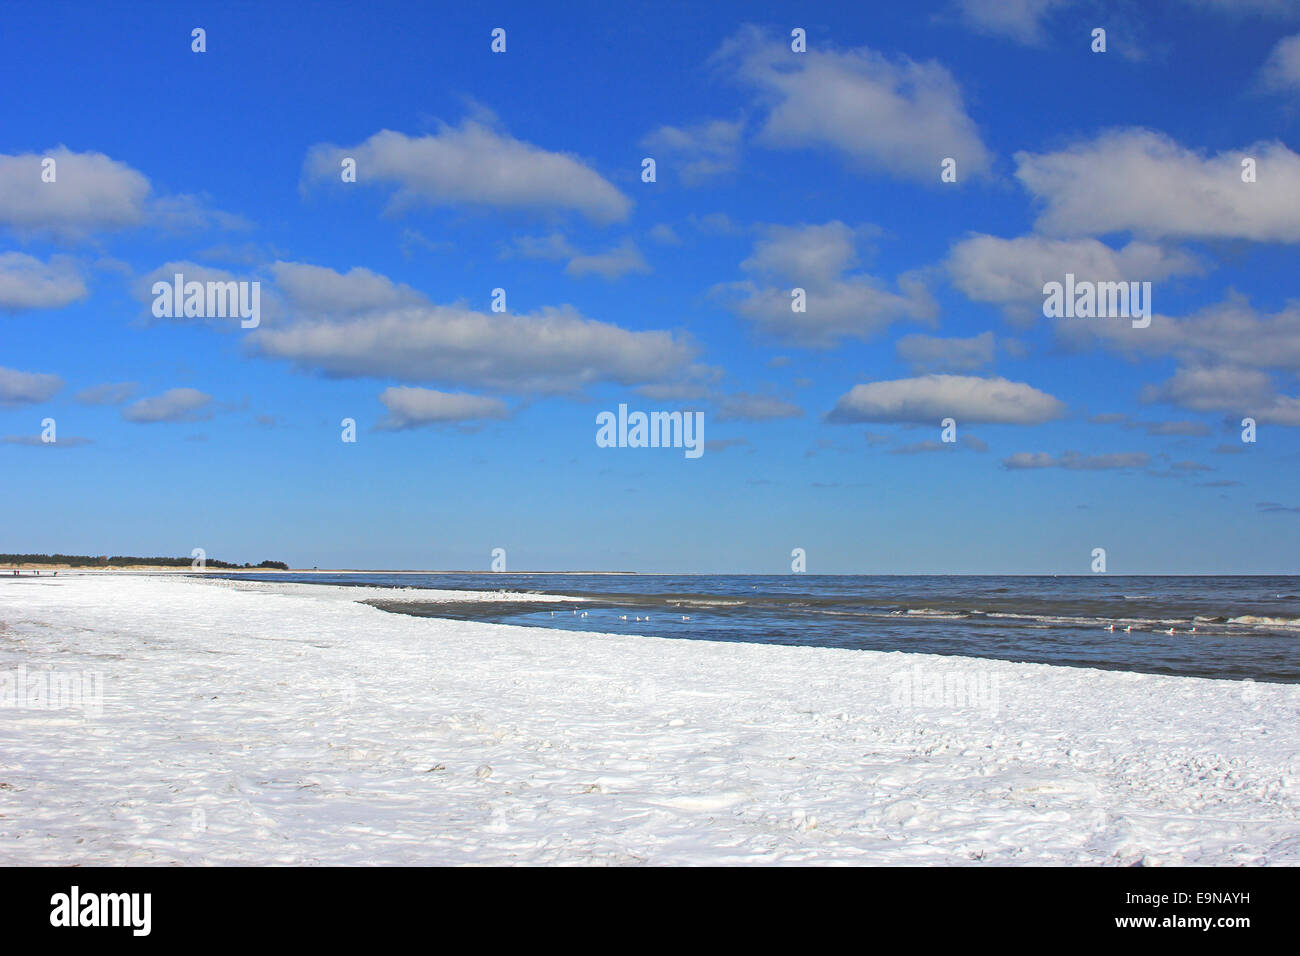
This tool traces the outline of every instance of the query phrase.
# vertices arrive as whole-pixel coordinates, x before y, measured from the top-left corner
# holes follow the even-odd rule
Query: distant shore
[[[146,573],[211,574],[375,574],[398,575],[460,575],[502,573],[481,569],[459,570],[403,570],[336,568],[300,568],[278,569],[256,568],[204,568],[146,565],[112,566],[95,566],[60,564],[19,563],[0,565],[0,577],[6,572],[11,574],[15,567],[21,571],[65,571],[75,573]],[[516,571],[509,574],[581,575],[636,575],[641,572],[629,571]]]

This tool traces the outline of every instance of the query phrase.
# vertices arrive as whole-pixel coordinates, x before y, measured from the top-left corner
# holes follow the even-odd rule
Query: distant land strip
[[[0,565],[29,565],[79,567],[180,567],[191,566],[195,560],[189,557],[160,557],[96,556],[53,554],[0,554]],[[248,563],[238,564],[207,558],[203,562],[208,568],[247,569],[260,568],[280,570],[289,570],[286,562],[266,560],[256,565]]]

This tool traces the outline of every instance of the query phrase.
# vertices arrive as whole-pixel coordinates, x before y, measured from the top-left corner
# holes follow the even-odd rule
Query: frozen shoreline
[[[167,864],[526,863],[1285,864],[1300,863],[1300,686],[1145,675],[951,657],[593,634],[391,615],[356,601],[416,592],[317,585],[70,573],[0,580],[0,674],[95,674],[103,682],[102,714],[24,707],[0,709],[0,863]]]

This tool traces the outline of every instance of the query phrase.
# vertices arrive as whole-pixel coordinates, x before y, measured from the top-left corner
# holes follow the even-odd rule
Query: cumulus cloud
[[[659,223],[650,229],[648,233],[649,238],[658,243],[663,245],[674,246],[680,245],[682,241],[673,228],[669,225],[665,223]]]
[[[463,393],[450,393],[415,387],[389,387],[379,396],[389,413],[377,426],[380,430],[403,430],[427,425],[457,423],[489,419],[500,419],[508,417],[510,411],[504,401],[494,398]]]
[[[545,307],[525,314],[482,312],[463,304],[438,305],[376,273],[357,269],[344,273],[299,263],[279,262],[272,267],[278,289],[284,294],[289,321],[251,333],[252,348],[265,357],[291,360],[297,367],[333,377],[381,377],[412,383],[444,383],[525,392],[572,392],[599,381],[633,385],[683,381],[697,371],[693,366],[694,346],[666,331],[633,331],[585,317],[569,306]]]
[[[1300,241],[1300,157],[1280,142],[1262,142],[1209,156],[1182,146],[1157,130],[1113,129],[1061,151],[1046,154],[1016,153],[1017,179],[1045,207],[1034,224],[1039,231],[1059,235],[1101,235],[1126,231],[1145,237],[1239,238],[1260,241]],[[1242,160],[1256,160],[1257,182],[1242,182]]]
[[[1175,357],[1185,364],[1218,364],[1266,369],[1276,369],[1300,373],[1300,302],[1290,302],[1276,313],[1268,314],[1255,310],[1244,296],[1235,293],[1182,319],[1156,313],[1147,329],[1133,329],[1130,323],[1096,322],[1085,320],[1062,320],[1057,329],[1070,338],[1098,340],[1128,356],[1150,355]]]
[[[155,297],[152,290],[156,282],[165,282],[169,287],[174,285],[176,274],[183,275],[184,283],[199,282],[205,285],[210,282],[221,283],[254,281],[226,270],[203,265],[187,260],[167,262],[150,272],[136,278],[132,284],[132,291],[136,299],[149,305],[147,313],[152,321],[180,324],[205,324],[231,331],[241,328],[242,318],[236,307],[227,317],[186,317],[181,308],[174,306],[170,317],[158,318],[153,316],[152,307]],[[271,320],[276,313],[275,303],[264,300],[258,287],[259,320]],[[326,291],[314,290],[316,295],[326,295]]]
[[[118,405],[127,401],[135,395],[138,387],[135,382],[125,382],[121,383],[112,383],[89,387],[78,392],[74,397],[74,401],[86,405]]]
[[[51,374],[24,372],[10,368],[0,367],[0,407],[39,403],[47,400],[63,388],[63,381],[59,376]]]
[[[139,224],[144,220],[146,200],[150,190],[149,179],[127,165],[97,152],[76,153],[62,146],[46,152],[12,155],[0,154],[0,223],[22,234],[50,234],[63,238],[82,238],[95,231],[119,229]],[[54,160],[55,182],[42,182],[42,162],[47,158]]]
[[[738,161],[743,121],[712,120],[685,127],[661,126],[643,139],[642,144],[656,160],[656,171],[661,174],[668,168],[673,168],[686,185],[697,185],[713,177],[734,170]]]
[[[1238,16],[1253,15],[1260,15],[1293,18],[1300,13],[1300,6],[1293,0],[1186,0],[1184,1],[1210,11]]]
[[[66,258],[56,257],[48,263],[29,255],[17,252],[0,253],[0,310],[13,311],[61,307],[84,298],[87,290],[75,266]]]
[[[953,7],[960,20],[967,26],[979,33],[1007,38],[1026,45],[1040,45],[1045,41],[1044,21],[1052,10],[1069,4],[1072,0],[955,0]]]
[[[577,211],[595,223],[609,223],[626,219],[632,204],[626,196],[579,158],[531,145],[478,120],[466,119],[458,128],[443,124],[436,133],[414,137],[386,129],[349,148],[323,144],[311,147],[305,159],[304,178],[310,182],[340,182],[341,162],[347,156],[356,160],[358,185],[384,185],[396,187],[388,208],[396,212],[418,204],[450,205],[463,203],[505,209]]]
[[[973,371],[990,364],[994,359],[995,343],[993,333],[989,331],[970,338],[945,338],[916,334],[905,336],[897,341],[896,350],[900,359],[909,364],[913,373]]]
[[[211,207],[206,197],[189,194],[157,197],[150,202],[147,211],[148,225],[174,232],[216,228],[230,230],[250,229],[253,225],[244,217]]]
[[[179,388],[169,390],[160,395],[139,400],[123,410],[123,419],[138,423],[158,423],[191,422],[210,418],[212,397],[192,388]]]
[[[420,305],[425,301],[423,295],[408,285],[394,282],[385,276],[363,267],[355,267],[344,274],[329,268],[310,264],[278,262],[272,267],[276,285],[299,313],[327,313],[334,316],[347,316],[367,314],[379,310],[394,310]]]
[[[878,335],[894,322],[901,319],[932,320],[937,308],[919,278],[908,274],[899,277],[896,292],[874,276],[846,271],[857,262],[854,230],[842,222],[834,221],[822,225],[770,226],[754,246],[753,254],[740,265],[752,278],[718,286],[713,291],[730,298],[732,309],[762,330],[781,339],[807,347],[828,348],[844,338],[870,339]],[[792,311],[792,289],[801,287],[805,292],[805,312]]]
[[[970,299],[1003,307],[1011,316],[1023,318],[1042,315],[1043,287],[1049,281],[1063,282],[1066,273],[1073,273],[1078,281],[1104,282],[1117,281],[1158,281],[1177,275],[1199,274],[1204,268],[1197,258],[1182,251],[1136,240],[1116,250],[1093,238],[1065,240],[1033,235],[1007,239],[978,233],[954,243],[945,264],[954,285]]]
[[[611,281],[629,273],[647,273],[651,271],[648,264],[632,240],[624,240],[620,245],[606,252],[593,254],[577,254],[566,265],[566,274],[578,278],[591,274],[598,275]]]
[[[755,394],[740,392],[725,396],[721,401],[715,420],[720,422],[731,421],[755,422],[802,417],[805,412],[800,406],[771,395]]]
[[[1203,422],[1187,420],[1180,420],[1176,421],[1160,421],[1135,423],[1136,427],[1141,427],[1149,436],[1203,437],[1210,433],[1209,426]]]
[[[1024,452],[1013,454],[1002,461],[1003,467],[1009,470],[1022,470],[1052,468],[1061,468],[1069,470],[1105,470],[1139,468],[1146,467],[1151,457],[1145,453],[1119,453],[1096,455],[1084,455],[1074,451],[1067,451],[1057,458],[1045,452],[1030,453]]]
[[[1061,417],[1065,411],[1064,403],[1050,395],[1023,383],[1012,382],[1005,379],[936,374],[904,379],[857,385],[839,399],[825,420],[834,423],[912,423],[937,425],[944,417],[952,417],[960,423],[1039,424]]]
[[[1282,38],[1275,46],[1261,69],[1260,82],[1265,88],[1281,92],[1300,91],[1300,34]]]
[[[570,277],[578,278],[595,274],[611,281],[630,273],[647,273],[652,270],[631,238],[625,239],[616,247],[605,252],[588,254],[577,249],[560,232],[541,236],[519,236],[514,239],[510,248],[502,256],[517,255],[525,258],[549,260],[568,260],[565,271]]]
[[[764,115],[758,138],[775,147],[828,147],[856,166],[912,180],[938,183],[940,161],[947,157],[956,158],[961,180],[987,174],[991,157],[965,107],[961,87],[947,68],[934,61],[918,62],[904,56],[890,57],[865,47],[843,51],[831,50],[821,43],[811,45],[807,53],[791,56],[788,37],[772,37],[749,25],[726,42],[712,60],[758,94],[756,106]]]
[[[1180,368],[1172,378],[1161,384],[1144,386],[1140,399],[1145,402],[1167,402],[1198,411],[1210,411],[1241,406],[1265,400],[1272,391],[1271,378],[1265,373],[1257,370],[1228,366],[1210,368]]]
[[[1259,370],[1225,365],[1211,367],[1197,367],[1181,368],[1166,382],[1144,386],[1139,398],[1146,403],[1167,403],[1195,411],[1223,411],[1255,418],[1257,422],[1300,427],[1300,398],[1277,393],[1271,376]]]

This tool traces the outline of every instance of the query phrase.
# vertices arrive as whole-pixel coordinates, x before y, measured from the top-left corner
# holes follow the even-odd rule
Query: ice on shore
[[[1244,864],[1300,862],[1300,686],[1165,677],[963,658],[579,633],[394,615],[355,602],[395,591],[153,576],[61,575],[0,580],[0,707],[0,864],[432,864],[487,863]],[[56,707],[54,678],[99,680],[100,706]],[[19,676],[46,694],[14,700]],[[458,596],[409,591],[431,600]]]

